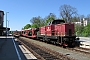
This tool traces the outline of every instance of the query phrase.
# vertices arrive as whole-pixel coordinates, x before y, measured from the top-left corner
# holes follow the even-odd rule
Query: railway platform
[[[37,58],[29,51],[22,45],[20,45],[18,41],[16,39],[15,40],[13,36],[7,36],[9,37],[4,36],[0,36],[0,60],[37,60]]]

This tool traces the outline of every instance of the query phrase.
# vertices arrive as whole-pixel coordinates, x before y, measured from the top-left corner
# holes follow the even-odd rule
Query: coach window
[[[25,35],[25,32],[24,33]]]
[[[32,32],[29,32],[28,35],[31,36],[32,36]]]
[[[24,34],[23,30],[22,33],[23,34]]]

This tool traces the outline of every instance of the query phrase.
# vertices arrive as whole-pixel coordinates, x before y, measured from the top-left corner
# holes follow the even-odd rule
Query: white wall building
[[[76,24],[81,25],[83,23],[79,22],[73,22]]]
[[[87,26],[88,22],[89,21],[85,18],[83,18],[83,25],[86,26]]]
[[[82,25],[83,23],[83,26],[87,26],[87,25],[89,22],[87,18],[83,18],[83,22],[79,21],[81,22],[73,22],[76,24]]]

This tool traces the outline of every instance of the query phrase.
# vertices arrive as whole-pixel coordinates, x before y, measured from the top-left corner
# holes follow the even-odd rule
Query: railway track
[[[75,51],[86,54],[90,54],[90,49],[83,48],[77,47],[75,48],[67,48],[70,50]]]
[[[86,54],[90,54],[90,49],[78,47],[72,48],[66,47],[68,48],[64,48],[72,51],[74,51]],[[57,46],[62,48],[62,46],[57,45]],[[56,44],[51,44],[54,45]]]
[[[29,49],[37,58],[39,60],[76,60],[74,59],[69,57],[65,55],[59,53],[55,51],[49,49],[36,44],[22,38],[17,38],[19,42]]]
[[[78,47],[72,48],[66,47],[68,48],[64,48],[72,51],[74,51],[86,54],[90,54],[90,49]],[[60,47],[62,48],[62,46],[57,46]]]
[[[86,54],[90,54],[90,49],[86,48],[77,47],[73,48],[72,48],[66,47],[68,48],[64,48],[72,51],[74,51]],[[63,46],[59,46],[57,47],[61,47]],[[56,44],[51,44],[54,45]]]
[[[72,48],[66,47],[68,48],[64,48],[72,51],[74,51],[86,54],[90,54],[90,49],[78,47]],[[60,47],[62,48],[62,46],[57,46]]]

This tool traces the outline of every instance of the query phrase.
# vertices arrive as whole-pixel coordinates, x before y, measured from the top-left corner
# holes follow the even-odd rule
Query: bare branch
[[[60,14],[63,19],[66,19],[66,22],[71,22],[73,16],[77,15],[77,11],[76,8],[73,7],[69,5],[64,4],[66,5],[62,5],[60,8]]]

